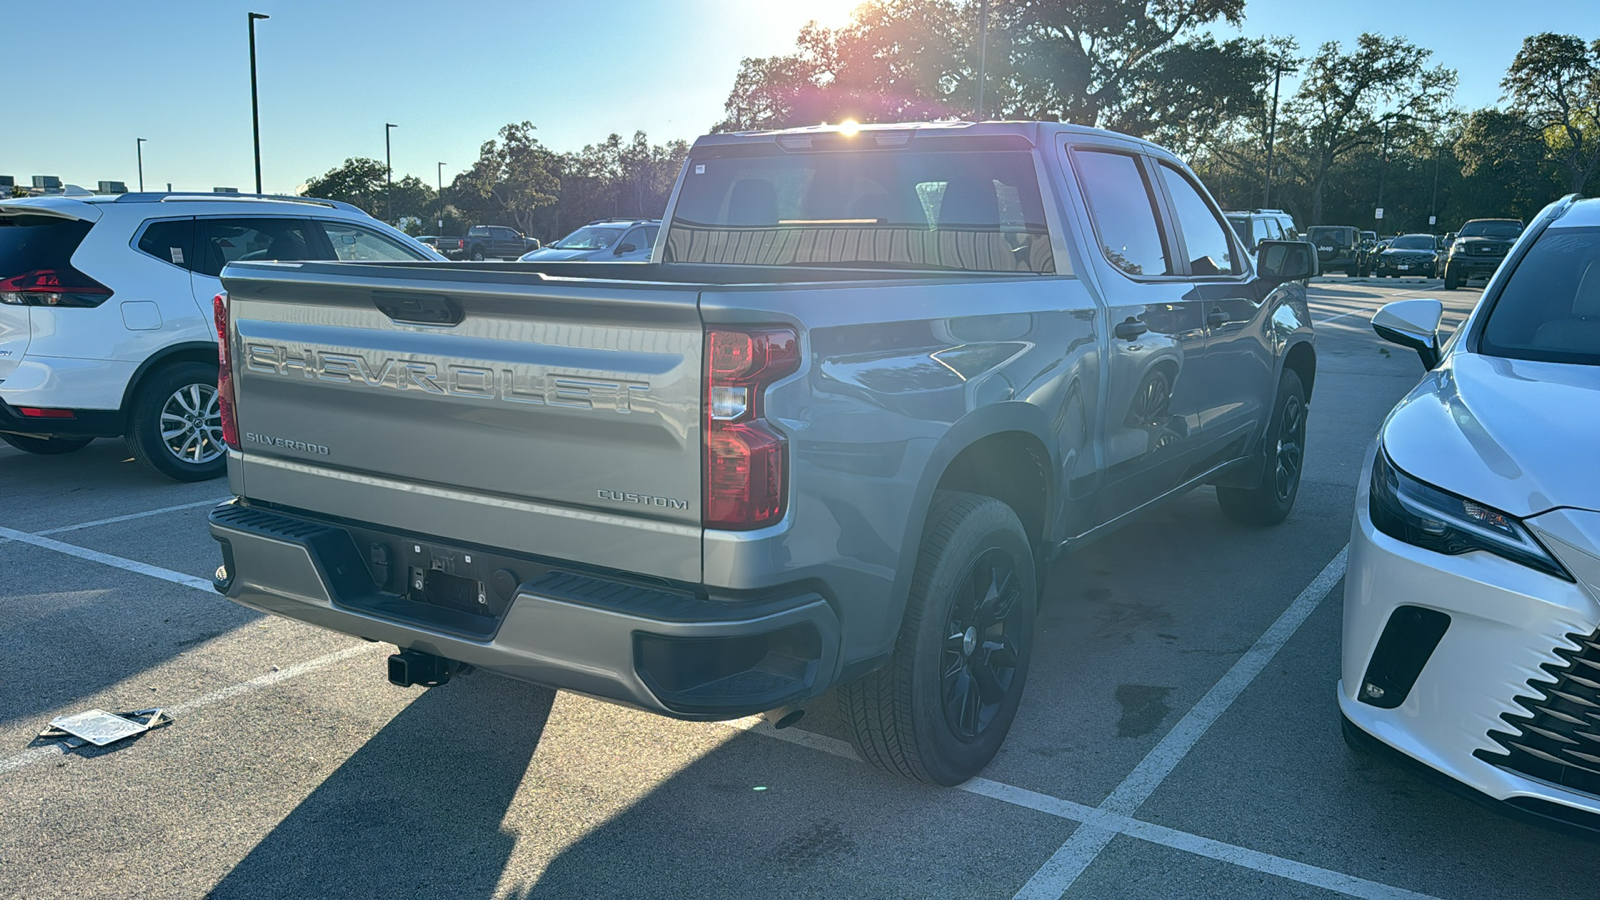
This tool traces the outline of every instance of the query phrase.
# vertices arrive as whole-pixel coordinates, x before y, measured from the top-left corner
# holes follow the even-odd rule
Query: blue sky
[[[257,25],[264,189],[284,193],[351,156],[383,157],[384,124],[392,121],[394,170],[435,181],[437,161],[445,162],[445,181],[476,158],[478,146],[508,121],[533,120],[545,144],[564,151],[643,128],[654,141],[697,136],[719,119],[741,57],[786,52],[806,20],[841,25],[857,0],[612,0],[608,3],[399,0],[336,3],[311,0],[143,0],[139,3],[60,1],[7,5],[4,17],[9,76],[0,103],[0,169],[25,184],[32,174],[52,174],[91,187],[100,179],[137,183],[135,137],[144,137],[146,188],[253,187],[245,11],[272,15]],[[1497,101],[1500,79],[1525,35],[1551,29],[1600,38],[1600,3],[1593,0],[1347,0],[1331,6],[1296,0],[1248,0],[1243,34],[1295,36],[1306,53],[1328,39],[1350,43],[1363,29],[1398,34],[1434,51],[1434,59],[1461,72],[1457,104],[1470,109]]]

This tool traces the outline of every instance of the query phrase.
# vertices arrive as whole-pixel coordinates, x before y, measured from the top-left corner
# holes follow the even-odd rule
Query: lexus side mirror
[[[1320,271],[1317,255],[1311,243],[1296,241],[1278,241],[1269,240],[1260,242],[1257,246],[1258,264],[1258,274],[1264,280],[1280,284],[1291,281],[1296,281],[1316,276]]]
[[[1441,345],[1438,333],[1442,319],[1443,305],[1438,299],[1419,298],[1392,302],[1380,308],[1371,319],[1374,331],[1385,340],[1416,351],[1426,369],[1430,370],[1438,364],[1441,354]]]

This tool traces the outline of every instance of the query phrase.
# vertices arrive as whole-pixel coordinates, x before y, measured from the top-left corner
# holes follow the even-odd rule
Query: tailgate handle
[[[377,308],[392,320],[425,325],[458,325],[465,316],[459,303],[444,295],[373,291],[373,301]]]

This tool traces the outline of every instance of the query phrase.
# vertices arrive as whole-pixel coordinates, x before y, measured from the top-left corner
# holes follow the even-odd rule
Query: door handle
[[[1226,311],[1219,308],[1214,308],[1208,313],[1207,320],[1208,325],[1213,328],[1217,328],[1233,320]]]
[[[1148,326],[1134,317],[1130,317],[1123,322],[1117,324],[1114,329],[1115,338],[1132,341],[1149,331]]]

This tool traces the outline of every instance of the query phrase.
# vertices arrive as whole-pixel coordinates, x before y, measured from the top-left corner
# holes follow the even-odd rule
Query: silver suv
[[[521,261],[555,262],[560,261],[594,261],[627,262],[648,260],[660,227],[660,219],[605,219],[592,222],[580,228],[558,241],[520,256]]]
[[[444,257],[347,203],[303,198],[202,194],[134,193],[113,196],[54,196],[0,201],[0,440],[31,454],[72,453],[99,437],[125,437],[133,455],[151,469],[178,480],[195,481],[220,476],[224,470],[212,300],[223,289],[218,275],[229,262],[258,260],[435,261]]]

